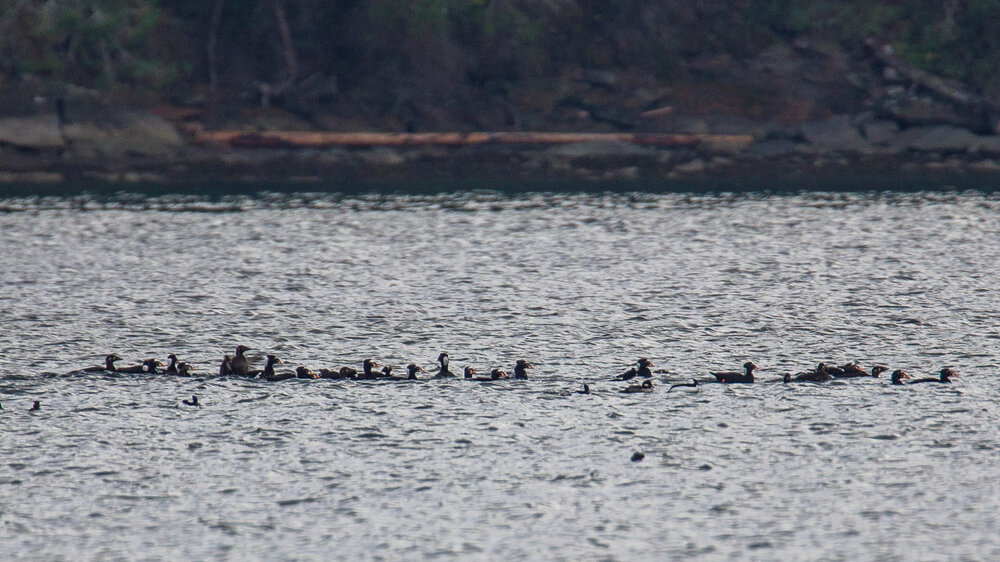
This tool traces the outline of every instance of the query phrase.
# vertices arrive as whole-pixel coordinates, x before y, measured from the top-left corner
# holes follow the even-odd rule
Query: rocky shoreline
[[[66,119],[55,113],[24,117],[0,118],[0,185],[0,191],[11,191],[13,186],[61,185],[69,188],[105,185],[240,184],[314,185],[317,190],[440,184],[449,186],[507,188],[569,185],[624,189],[652,186],[715,185],[728,189],[798,182],[802,189],[835,187],[841,179],[881,177],[890,180],[917,182],[930,178],[963,178],[989,189],[994,178],[1000,177],[1000,136],[979,134],[953,125],[926,125],[903,128],[893,121],[877,119],[873,114],[840,115],[768,132],[763,124],[743,124],[738,132],[752,134],[752,140],[739,144],[660,147],[601,140],[551,146],[507,145],[321,148],[247,148],[195,143],[194,136],[157,115],[137,110],[105,111],[100,119]],[[678,132],[714,132],[693,117],[680,125]],[[732,127],[719,131],[733,134]]]

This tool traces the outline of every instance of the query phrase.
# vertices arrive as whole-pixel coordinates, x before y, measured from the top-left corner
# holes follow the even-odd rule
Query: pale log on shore
[[[195,131],[195,141],[201,143],[213,143],[252,148],[283,147],[317,148],[324,147],[394,147],[417,146],[463,146],[497,144],[552,145],[599,141],[626,142],[641,145],[687,147],[702,145],[720,149],[739,150],[750,144],[754,138],[748,135],[678,134],[650,133],[566,133],[544,132],[473,132],[469,133],[449,132],[417,133],[337,132],[273,131],[259,132],[233,131],[202,131]]]

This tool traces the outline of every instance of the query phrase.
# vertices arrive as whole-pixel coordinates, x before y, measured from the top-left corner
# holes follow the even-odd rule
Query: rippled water
[[[999,399],[1000,195],[976,193],[746,195],[638,194],[629,195],[461,193],[419,196],[258,195],[221,198],[132,196],[10,199],[0,202],[0,403],[0,554],[5,558],[282,558],[661,559],[692,555],[712,559],[987,559],[1000,557]],[[430,370],[439,351],[448,350],[456,367],[506,368],[520,357],[534,362],[533,381],[279,382],[68,373],[115,351],[129,363],[173,352],[210,374],[238,342],[312,368],[359,364],[366,356],[394,366],[416,361]],[[785,372],[851,360],[885,364],[925,377],[948,365],[960,374],[954,385],[889,386],[886,378],[791,386],[774,383]],[[749,360],[761,366],[762,385],[705,385],[695,392],[665,392],[668,385]],[[608,380],[642,355],[664,369],[652,394],[620,394],[623,383]],[[179,404],[192,393],[202,398],[201,409]],[[573,394],[585,380],[596,394]],[[36,398],[43,410],[25,412]]]

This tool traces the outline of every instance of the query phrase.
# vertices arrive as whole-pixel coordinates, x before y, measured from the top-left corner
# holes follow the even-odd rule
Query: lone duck
[[[533,365],[522,359],[516,361],[514,369],[514,379],[523,380],[528,380],[528,375],[525,369],[534,369]]]
[[[575,391],[575,393],[580,394],[591,394],[591,390],[588,384],[587,383],[583,383],[582,388],[579,390]]]
[[[82,371],[87,372],[116,371],[114,363],[122,359],[114,353],[106,355],[104,366],[95,366],[82,369]]]
[[[902,378],[911,378],[910,376],[901,370],[896,370],[891,373],[891,385],[903,385]]]
[[[191,400],[187,400],[187,399],[182,400],[182,403],[188,406],[200,406],[200,404],[197,396],[196,395],[192,395]]]
[[[744,372],[709,372],[716,378],[718,383],[726,384],[739,383],[752,383],[755,381],[753,371],[760,368],[752,362],[749,361],[743,364]]]
[[[434,378],[456,377],[454,376],[456,375],[449,370],[449,356],[447,352],[442,352],[438,358],[438,362],[440,366],[438,373],[437,373]]]
[[[834,374],[835,377],[840,378],[869,377],[878,378],[880,374],[889,370],[886,366],[876,365],[872,367],[870,372],[867,372],[855,363],[851,363],[842,367],[842,374],[838,375]]]
[[[40,401],[35,400],[37,401],[34,401],[32,407],[27,411],[40,411]]]
[[[948,368],[944,368],[939,373],[939,378],[922,378],[911,381],[910,384],[927,383],[951,383],[950,378],[958,376],[955,372]]]
[[[235,354],[230,361],[230,368],[231,374],[239,376],[247,376],[250,374],[249,363],[244,354],[252,348],[242,345],[238,345],[235,350]]]
[[[691,383],[681,383],[675,384],[670,387],[667,392],[669,392],[676,388],[693,388],[697,389],[699,385],[698,381],[693,378]]]
[[[652,380],[645,380],[640,384],[636,385],[632,385],[620,391],[622,393],[630,393],[649,392],[653,392],[653,385]]]

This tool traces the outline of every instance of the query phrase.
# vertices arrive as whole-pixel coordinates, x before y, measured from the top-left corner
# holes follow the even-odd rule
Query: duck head
[[[449,356],[447,352],[442,352],[438,358],[438,362],[443,369],[447,369],[449,364]]]
[[[751,361],[747,361],[743,366],[746,374],[751,375],[754,371],[759,369],[759,367]]]
[[[243,354],[247,351],[253,349],[243,345],[238,345],[235,350],[235,355],[238,356],[243,356]]]
[[[901,385],[903,384],[901,379],[906,378],[911,378],[910,376],[901,370],[896,370],[891,373],[891,384],[896,385]]]
[[[416,372],[424,372],[424,369],[415,364],[412,363],[407,366],[408,376],[409,379],[416,379]]]
[[[473,378],[473,376],[477,373],[475,369],[474,368],[470,366],[466,366],[464,369],[464,378],[469,379]]]
[[[939,373],[940,377],[942,381],[948,381],[952,377],[956,377],[959,375],[949,368],[943,368]]]
[[[889,371],[887,367],[879,365],[876,365],[872,367],[871,373],[873,377],[878,378],[881,373]]]

